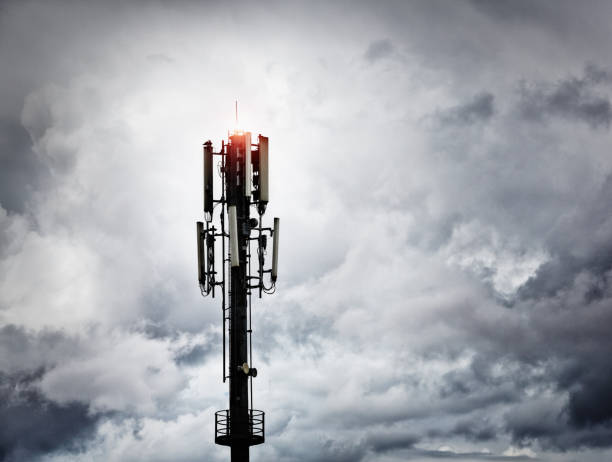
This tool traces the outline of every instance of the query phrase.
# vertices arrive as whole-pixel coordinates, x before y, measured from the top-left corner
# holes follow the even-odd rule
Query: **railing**
[[[228,438],[230,434],[230,428],[229,424],[230,420],[230,414],[229,410],[223,410],[215,412],[215,442],[218,444],[224,444],[219,442],[224,440]]]
[[[231,442],[245,437],[232,434],[230,409],[215,412],[215,440],[216,444],[231,446]],[[265,438],[265,412],[260,410],[250,409],[248,412],[248,433],[247,437],[249,446],[260,444],[264,442]]]
[[[264,411],[251,409],[249,411],[249,430],[251,439],[261,439],[261,443],[263,443],[265,436],[265,415]]]

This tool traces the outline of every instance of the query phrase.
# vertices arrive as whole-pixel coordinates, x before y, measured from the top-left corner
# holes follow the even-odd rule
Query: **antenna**
[[[238,267],[240,263],[239,262],[238,235],[237,221],[236,210],[236,206],[229,206],[228,210],[229,220],[229,239],[230,243],[229,247],[231,267]]]
[[[273,260],[271,276],[272,281],[274,282],[277,280],[278,270],[278,258],[279,250],[278,252],[279,237],[280,219],[276,217],[274,218],[273,241]]]
[[[204,143],[203,156],[203,174],[204,178],[203,199],[203,207],[206,221],[208,222],[212,219],[213,203],[213,152],[212,143],[210,140]]]
[[[204,144],[203,170],[204,184],[204,220],[196,223],[197,244],[198,278],[202,295],[215,297],[215,288],[220,289],[223,332],[223,349],[222,376],[223,382],[229,379],[229,409],[215,412],[215,443],[231,447],[231,462],[249,462],[249,446],[265,443],[265,412],[253,408],[253,380],[259,373],[253,366],[252,351],[251,299],[253,293],[270,294],[275,292],[278,268],[279,219],[275,218],[273,227],[263,227],[263,218],[269,198],[268,186],[269,174],[268,137],[259,135],[257,144],[252,144],[251,133],[237,130],[228,134],[228,141],[223,141],[219,152],[213,152],[212,142],[208,141]],[[221,178],[220,198],[213,198],[213,175],[216,171]],[[266,262],[268,237],[272,239],[272,262]],[[256,247],[254,266],[256,271],[251,272],[252,245]],[[221,247],[221,258],[215,259],[215,247]],[[238,124],[238,101],[235,99],[235,117]],[[219,169],[213,161],[213,156],[219,156]],[[222,266],[219,272],[215,265],[220,262]],[[218,219],[219,227],[213,225]]]
[[[204,241],[202,238],[204,230],[203,222],[199,221],[196,223],[197,245],[197,252],[198,274],[198,280],[201,285],[205,283],[205,278],[204,249]]]
[[[244,195],[250,198],[252,191],[251,187],[253,174],[252,173],[252,163],[251,140],[251,133],[247,131],[244,135],[244,148],[245,158],[244,181]]]

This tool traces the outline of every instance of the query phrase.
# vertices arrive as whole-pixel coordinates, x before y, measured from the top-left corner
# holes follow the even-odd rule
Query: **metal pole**
[[[236,211],[239,265],[231,267],[230,322],[230,361],[229,365],[230,387],[230,422],[232,438],[231,449],[231,462],[249,462],[248,382],[248,377],[240,368],[241,364],[248,363],[247,348],[247,246],[249,235],[249,227],[250,199],[243,194],[244,180],[241,178],[245,168],[245,149],[250,147],[244,147],[244,137],[234,136],[232,140],[227,158],[226,171],[226,193],[228,204],[236,207]]]

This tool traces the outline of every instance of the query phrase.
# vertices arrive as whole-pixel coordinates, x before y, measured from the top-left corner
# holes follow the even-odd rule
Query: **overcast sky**
[[[150,2],[2,1],[0,9],[0,461],[226,461],[230,450],[214,445],[214,411],[227,408],[227,387],[221,382],[221,300],[201,297],[197,284],[194,221],[202,219],[201,143],[211,138],[216,150],[234,124],[234,101],[238,98],[241,128],[270,137],[271,188],[267,219],[282,217],[278,292],[254,303],[255,407],[266,411],[266,444],[251,449],[252,461],[381,461],[481,460],[612,461],[612,165],[610,125],[612,120],[612,5],[605,1],[455,1],[405,2]]]

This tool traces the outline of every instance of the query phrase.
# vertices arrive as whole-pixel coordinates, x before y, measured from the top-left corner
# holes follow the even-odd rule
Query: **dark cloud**
[[[141,327],[142,332],[149,338],[154,339],[160,339],[171,338],[176,337],[178,333],[174,326],[158,321],[153,321],[147,318]]]
[[[563,411],[559,411],[555,406],[550,403],[545,402],[541,403],[536,402],[529,405],[519,405],[512,409],[505,417],[507,430],[511,432],[515,441],[524,445],[536,440],[540,441],[544,444],[550,444],[550,440],[563,433],[566,427]]]
[[[505,376],[496,376],[493,371],[495,367],[499,367],[503,363],[498,357],[495,362],[482,354],[472,360],[469,368],[456,370],[444,374],[441,385],[438,389],[445,411],[461,415],[470,412],[475,409],[485,409],[500,403],[513,403],[520,402],[521,398],[520,388],[524,379],[520,375],[510,380]]]
[[[544,448],[567,451],[589,447],[610,447],[611,443],[612,411],[605,393],[612,385],[612,363],[609,355],[612,345],[606,326],[612,325],[612,251],[609,238],[611,230],[612,179],[606,174],[599,188],[594,188],[589,200],[559,208],[561,215],[546,234],[543,242],[549,255],[531,278],[518,288],[514,302],[510,304],[508,321],[515,316],[523,317],[527,322],[509,326],[476,324],[467,328],[475,334],[465,343],[474,347],[476,338],[488,337],[492,343],[475,348],[480,352],[473,358],[469,368],[455,370],[445,374],[438,390],[442,399],[468,400],[475,396],[486,396],[492,386],[501,391],[505,385],[510,385],[506,395],[498,395],[491,401],[512,403],[511,410],[505,414],[504,428],[518,445],[540,444]],[[477,438],[478,427],[457,424],[456,430],[462,431],[466,439]],[[526,397],[524,390],[530,388],[538,390],[532,397]],[[555,399],[545,399],[551,389],[559,396]],[[499,437],[501,429],[483,436]],[[606,81],[606,75],[597,75],[593,80]],[[478,408],[478,401],[472,401],[469,408]],[[451,435],[451,429],[439,434]]]
[[[32,141],[28,132],[18,120],[6,117],[0,119],[0,206],[11,212],[23,213],[27,202],[33,190],[48,178],[48,170],[32,150]]]
[[[77,453],[83,451],[87,442],[94,437],[97,426],[103,416],[89,411],[87,404],[76,402],[58,404],[45,398],[36,388],[36,383],[44,374],[44,369],[32,372],[21,372],[8,375],[0,371],[0,434],[0,460],[16,462],[35,459],[39,456],[59,451]]]
[[[487,121],[493,116],[495,111],[494,102],[494,95],[487,92],[483,92],[473,97],[470,101],[463,104],[440,111],[436,112],[436,117],[441,125],[460,126],[469,125],[474,123]]]
[[[182,364],[190,366],[201,364],[206,360],[208,355],[213,351],[219,350],[213,347],[210,342],[206,344],[198,344],[190,346],[179,351],[175,358],[177,364]],[[221,339],[214,339],[220,344]]]
[[[290,461],[296,459],[308,462],[319,462],[334,461],[347,462],[354,461],[358,462],[364,459],[367,454],[367,447],[361,442],[357,441],[347,441],[326,437],[322,437],[316,442],[316,446],[306,445],[295,445],[294,441],[289,444],[278,445],[275,452],[275,456],[276,460]]]
[[[537,441],[542,447],[569,450],[584,447],[609,447],[612,443],[612,408],[607,397],[612,381],[612,363],[608,353],[612,347],[612,342],[604,327],[612,323],[612,298],[607,275],[598,300],[586,300],[584,296],[591,283],[585,283],[585,273],[581,271],[562,289],[542,295],[536,300],[523,301],[510,310],[525,310],[530,320],[528,326],[509,330],[505,335],[493,340],[496,344],[484,359],[495,368],[504,361],[520,363],[521,373],[501,376],[503,382],[513,381],[514,408],[505,415],[505,428],[519,445],[527,445]],[[458,396],[467,395],[472,389],[481,394],[485,388],[467,377],[460,381],[455,377],[450,383],[454,385],[450,390]],[[527,400],[524,391],[528,386],[542,391]],[[552,388],[563,397],[556,400],[544,398]],[[493,336],[500,334],[491,332]]]
[[[608,237],[610,232],[610,204],[612,200],[612,180],[608,177],[591,203],[574,212],[569,219],[561,222],[549,236],[549,248],[553,256],[518,291],[519,301],[512,309],[526,310],[530,318],[529,334],[519,339],[512,334],[503,346],[510,355],[517,354],[521,363],[544,366],[547,374],[541,380],[548,381],[568,398],[566,404],[561,406],[547,402],[530,406],[520,406],[507,415],[506,426],[518,443],[538,440],[542,445],[565,450],[588,446],[612,446],[612,407],[607,395],[612,383],[612,361],[608,353],[612,348],[612,341],[605,327],[612,324],[612,251]],[[525,383],[534,385],[538,381],[531,379]]]
[[[499,436],[500,429],[490,422],[485,419],[467,419],[460,420],[448,429],[443,429],[437,428],[427,431],[428,438],[443,439],[451,439],[456,437],[477,443],[482,443],[496,440]]]
[[[571,120],[581,121],[587,124],[592,128],[608,128],[612,117],[612,107],[608,96],[596,90],[598,84],[609,81],[609,73],[592,65],[587,67],[582,77],[573,77],[561,80],[553,84],[536,84],[530,85],[523,83],[520,87],[521,100],[519,104],[519,110],[522,115],[529,120],[545,120],[551,117],[559,117]]]
[[[467,452],[462,452],[450,450],[424,450],[420,449],[420,450],[413,451],[414,455],[436,459],[471,460],[496,461],[509,461],[534,460],[534,458],[528,455],[500,456],[487,453]]]
[[[549,236],[549,248],[552,254],[551,259],[540,267],[534,276],[527,281],[517,292],[521,299],[555,296],[559,290],[569,287],[581,273],[586,272],[593,275],[583,299],[585,304],[602,298],[608,287],[607,273],[612,269],[612,244],[607,237],[612,230],[612,222],[609,218],[612,214],[612,176],[607,176],[596,195],[590,202],[575,210]]]
[[[578,389],[571,392],[569,402],[569,410],[571,422],[580,427],[596,425],[601,423],[605,423],[612,428],[612,400],[609,399],[609,392],[612,387],[612,372],[610,368],[612,361],[608,361],[600,365],[607,368],[581,382]],[[608,443],[612,445],[612,434]]]
[[[564,19],[563,15],[558,15],[554,14],[555,5],[568,2],[557,2],[554,4],[551,2],[532,2],[528,0],[501,0],[493,2],[485,0],[469,0],[477,9],[498,20],[507,21],[533,21],[544,22]]]
[[[608,423],[577,427],[567,424],[567,411],[545,402],[539,403],[535,402],[529,406],[521,405],[511,411],[505,416],[506,422],[506,428],[511,434],[515,443],[521,446],[528,446],[537,441],[542,448],[566,451],[591,447],[609,447],[612,442],[611,432],[612,426]]]
[[[373,63],[389,56],[393,53],[394,49],[393,43],[388,39],[380,39],[370,43],[365,53],[364,52],[364,57],[368,62]]]
[[[322,443],[320,450],[315,453],[313,458],[309,460],[320,462],[331,460],[343,462],[357,461],[361,461],[366,454],[365,447],[361,444],[356,444],[345,441],[340,441],[332,439],[325,439]]]
[[[612,83],[612,73],[605,68],[601,67],[594,63],[586,63],[584,70],[584,80],[593,84],[606,83]]]
[[[0,327],[0,371],[9,375],[24,370],[34,370],[47,369],[54,365],[66,355],[72,354],[79,349],[78,339],[69,337],[60,331],[48,329],[37,332],[28,331],[22,326],[9,324]]]
[[[521,403],[506,415],[506,429],[512,434],[515,441],[522,445],[537,441],[544,447],[567,450],[590,446],[605,447],[612,445],[612,408],[609,404],[608,391],[612,381],[610,370],[612,363],[606,359],[597,359],[610,345],[608,341],[591,350],[602,350],[585,352],[586,344],[591,341],[574,340],[574,349],[559,345],[561,341],[551,336],[547,350],[565,350],[574,358],[559,368],[547,368],[546,381],[556,382],[556,388],[569,398],[566,405],[534,399],[530,404]],[[576,339],[580,329],[566,329],[568,337]],[[589,367],[581,366],[576,367],[574,363],[590,361]],[[543,364],[554,359],[549,356],[540,358]],[[538,380],[531,380],[531,386],[535,384]]]
[[[370,434],[366,438],[366,445],[375,453],[385,453],[385,452],[412,448],[419,442],[420,438],[416,435],[405,432],[401,432],[394,430],[390,430],[383,432]]]
[[[490,441],[496,439],[497,435],[496,429],[492,425],[491,423],[484,421],[460,421],[453,428],[449,436],[461,436],[471,441],[480,442]]]

